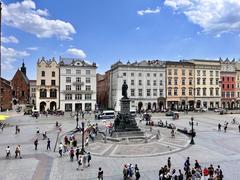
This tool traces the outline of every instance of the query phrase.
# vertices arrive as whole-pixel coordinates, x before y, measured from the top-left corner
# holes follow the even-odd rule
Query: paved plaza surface
[[[59,143],[64,135],[76,127],[76,121],[67,114],[64,116],[41,116],[37,119],[19,114],[9,112],[10,117],[6,122],[10,125],[0,132],[0,180],[27,180],[34,179],[45,180],[49,179],[53,180],[90,179],[95,180],[97,176],[98,167],[102,167],[104,172],[104,179],[111,180],[122,180],[122,171],[123,165],[127,163],[138,164],[142,180],[154,180],[158,179],[158,172],[161,167],[166,164],[168,156],[172,158],[172,166],[176,169],[182,169],[186,159],[189,155],[192,165],[197,159],[203,167],[213,164],[214,166],[221,165],[224,175],[224,179],[231,180],[240,179],[240,174],[239,170],[240,164],[240,134],[237,126],[230,123],[234,116],[240,123],[240,115],[236,114],[220,115],[214,112],[198,113],[190,113],[188,114],[180,113],[180,120],[174,120],[170,117],[166,117],[165,114],[153,114],[152,118],[156,123],[160,118],[163,122],[174,123],[179,128],[190,128],[189,123],[191,117],[194,117],[194,122],[199,124],[195,127],[197,134],[195,141],[196,145],[190,146],[189,144],[190,138],[177,132],[175,139],[171,139],[170,130],[164,128],[156,127],[150,132],[149,127],[138,121],[139,125],[143,131],[153,137],[148,143],[142,142],[123,142],[118,144],[107,141],[107,144],[100,140],[93,143],[91,141],[86,150],[92,152],[92,157],[91,166],[81,171],[76,170],[77,166],[77,162],[70,162],[68,154],[60,158],[58,152],[58,144],[55,153],[54,150],[55,143]],[[13,157],[15,149],[17,144],[21,144],[23,159],[5,159],[5,150],[6,146],[10,145]],[[46,146],[47,142],[35,134],[38,127],[41,133],[46,131],[48,136],[51,140],[51,145],[52,151],[47,151]],[[98,122],[100,129],[105,131],[105,121],[95,121],[93,115],[87,115],[84,117],[92,123]],[[230,122],[226,134],[222,131],[218,133],[217,126],[218,122],[222,124],[226,121]],[[56,121],[62,124],[62,131],[58,137],[58,130],[55,126]],[[39,148],[35,152],[33,143],[36,138],[39,138]],[[154,140],[154,136],[159,128],[161,134],[159,140]],[[19,125],[20,129],[20,134],[15,134],[15,125]]]

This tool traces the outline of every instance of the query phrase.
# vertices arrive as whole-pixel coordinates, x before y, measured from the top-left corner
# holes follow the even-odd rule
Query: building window
[[[219,89],[217,88],[216,87],[215,92],[216,96],[219,96]]]
[[[185,76],[185,69],[182,69],[182,76]]]
[[[139,80],[139,85],[142,85],[142,80]]]
[[[21,95],[23,98],[25,94],[24,91],[22,91]]]
[[[193,89],[191,87],[189,90],[189,96],[192,96],[193,94]]]
[[[203,76],[206,76],[206,70],[203,70]]]
[[[154,79],[153,84],[155,87],[157,83],[156,84],[156,80],[155,81]]]
[[[161,79],[159,82],[160,87],[161,86],[163,85],[163,81]]]
[[[163,89],[159,89],[159,96],[162,97],[163,95]]]
[[[82,94],[75,94],[75,100],[82,100]]]
[[[153,76],[156,77],[156,73],[154,73]]]
[[[176,77],[174,80],[174,85],[177,85],[178,83],[178,79]]]
[[[210,85],[213,85],[213,78],[210,78]]]
[[[216,79],[216,85],[220,84],[219,83],[219,79],[217,77]]]
[[[238,94],[238,99],[240,96],[240,92],[236,93]]]
[[[81,70],[77,69],[76,72],[76,74],[81,74]]]
[[[52,71],[52,77],[55,77],[55,71]]]
[[[182,85],[185,85],[185,78],[183,78],[182,81]]]
[[[81,82],[81,78],[80,77],[76,77],[76,82],[80,83]]]
[[[151,96],[151,89],[147,89],[147,96]]]
[[[54,86],[56,85],[56,81],[55,80],[51,80],[51,85]]]
[[[90,103],[85,103],[85,111],[91,111],[92,109],[92,104]]]
[[[131,96],[135,96],[135,89],[131,89]]]
[[[142,96],[142,89],[138,89],[138,96]]]
[[[90,91],[91,90],[91,86],[90,85],[86,85],[86,91]]]
[[[168,69],[168,75],[172,75],[172,70],[170,69]]]
[[[147,77],[150,77],[150,73],[147,73]]]
[[[71,77],[66,77],[66,83],[71,83]]]
[[[230,85],[228,83],[227,85],[227,89],[229,89]]]
[[[203,96],[206,96],[206,88],[203,88]]]
[[[86,75],[90,75],[91,73],[91,71],[90,70],[86,70]]]
[[[197,70],[197,76],[200,76],[200,70]]]
[[[228,98],[230,98],[230,92],[226,92],[227,99]]]
[[[43,85],[45,85],[45,80],[41,80],[41,85],[45,86]]]
[[[50,89],[50,97],[52,98],[56,98],[57,96],[57,90],[55,89]]]
[[[192,70],[189,70],[189,76],[192,76]]]
[[[197,85],[200,85],[200,78],[197,78]]]
[[[157,96],[157,89],[153,89],[153,96]]]
[[[234,77],[232,77],[232,81],[234,81]]]
[[[189,81],[189,85],[192,85],[192,79],[190,77]]]
[[[203,78],[203,85],[206,85],[206,78]]]
[[[197,96],[200,96],[200,88],[197,88]]]
[[[131,85],[134,85],[134,80],[131,80]]]
[[[172,89],[170,88],[168,88],[168,96],[171,96],[172,94]]]
[[[210,96],[213,96],[213,88],[210,88]]]
[[[66,85],[66,90],[69,90],[67,91],[71,90],[71,85]]]
[[[91,94],[85,94],[85,100],[91,100]]]
[[[232,88],[234,88],[234,84],[232,84]]]
[[[65,100],[72,100],[72,94],[65,94]]]
[[[234,98],[235,94],[234,92],[231,92],[231,97]]]
[[[138,76],[141,77],[142,77],[142,73],[138,73]]]
[[[91,83],[91,78],[87,77],[86,78],[86,83]]]
[[[177,96],[178,94],[178,89],[176,88],[174,88],[174,96]]]
[[[46,98],[47,96],[47,90],[45,89],[40,89],[40,98]]]
[[[66,103],[65,106],[65,111],[67,112],[71,112],[72,110],[72,104],[68,103]]]
[[[219,76],[219,71],[215,71],[216,76]]]
[[[66,69],[66,74],[71,74],[71,69]]]
[[[134,77],[134,73],[131,73],[131,77]]]
[[[182,88],[182,96],[185,96],[186,94],[186,89],[184,88]]]
[[[222,86],[223,90],[225,87],[225,85],[223,83]]]
[[[222,92],[222,97],[225,98],[225,92]]]
[[[213,76],[213,71],[210,71],[210,76]]]
[[[81,85],[76,85],[76,91],[81,91]]]
[[[168,85],[171,85],[172,84],[171,79],[170,77],[168,80]]]
[[[163,76],[161,72],[159,75],[161,78]]]
[[[147,80],[147,85],[150,86],[151,84],[150,85],[150,80]]]
[[[174,69],[174,75],[177,75],[178,73],[177,74],[178,70],[179,69]]]
[[[41,73],[42,77],[45,77],[45,71],[42,71]]]

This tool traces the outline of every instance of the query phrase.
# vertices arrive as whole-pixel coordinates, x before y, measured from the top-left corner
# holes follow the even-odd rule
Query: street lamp
[[[79,124],[78,126],[79,118],[79,111],[77,111],[76,116],[76,129],[79,129]]]
[[[85,134],[84,129],[84,124],[85,126],[84,121],[82,121],[82,143],[81,154],[83,155],[85,151],[84,148],[84,143],[85,145],[84,138],[84,132]]]
[[[192,128],[191,135],[191,140],[190,144],[193,145],[195,144],[193,137],[194,137],[194,131],[193,127],[194,121],[193,123],[194,118],[192,117],[191,117],[191,124]]]

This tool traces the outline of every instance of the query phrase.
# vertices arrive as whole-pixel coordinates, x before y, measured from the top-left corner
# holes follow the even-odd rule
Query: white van
[[[136,115],[136,110],[130,110],[130,114],[135,117]]]
[[[98,119],[114,119],[115,117],[115,112],[112,110],[107,110],[105,111],[104,111],[100,114],[98,115]]]

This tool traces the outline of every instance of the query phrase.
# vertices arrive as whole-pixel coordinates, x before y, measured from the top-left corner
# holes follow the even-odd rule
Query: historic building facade
[[[36,103],[36,80],[29,80],[30,90],[30,101],[29,101],[31,105],[34,105],[35,107]]]
[[[65,58],[61,58],[59,63],[60,69],[60,109],[64,111],[94,111],[96,107],[96,71],[97,67],[95,63],[90,64],[82,60],[77,59]]]
[[[28,103],[29,103],[30,98],[29,81],[26,74],[26,68],[24,63],[22,63],[22,66],[20,70],[18,69],[15,74],[12,80],[11,79],[12,94],[13,98],[12,101],[13,105],[24,105]]]
[[[230,109],[234,109],[236,105],[237,107],[236,96],[236,80],[235,61],[231,61],[227,59],[224,61],[220,61],[221,65],[221,74],[220,72],[221,78],[221,99],[222,107],[225,108]]]
[[[178,62],[171,61],[167,61],[166,64],[166,86],[167,108],[173,110],[178,110],[193,109],[194,107],[194,74],[195,76],[194,68],[194,64],[190,62],[186,62],[182,61]]]
[[[10,81],[7,80],[3,78],[0,78],[1,84],[1,94],[2,98],[0,100],[1,102],[0,111],[3,111],[12,109],[12,90]]]
[[[235,63],[236,78],[236,107],[239,108],[240,108],[240,63],[238,62]]]
[[[151,61],[144,61],[131,63],[129,62],[125,64],[119,61],[111,66],[110,74],[109,103],[109,107],[110,107],[117,111],[120,111],[120,100],[122,97],[122,85],[125,81],[128,86],[128,96],[131,100],[130,105],[132,110],[148,110],[146,109],[153,110],[164,109],[166,101],[165,96],[165,62],[157,60]]]
[[[59,108],[59,68],[58,64],[55,60],[54,58],[49,60],[46,60],[43,58],[37,61],[37,70],[36,91],[36,109],[40,111],[55,110]]]
[[[208,108],[217,108],[221,106],[221,95],[220,72],[221,70],[220,61],[210,60],[192,60],[188,61],[194,63],[195,67],[195,73],[194,71],[195,77],[195,85],[194,90],[195,98],[194,96],[195,106],[197,108],[203,107]]]
[[[109,108],[109,97],[110,81],[110,71],[106,71],[104,75],[98,74],[97,75],[97,104],[98,109],[103,110]]]

